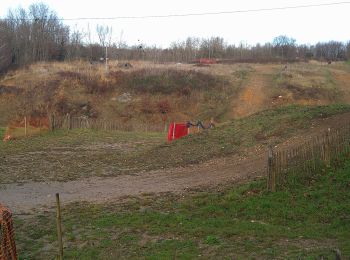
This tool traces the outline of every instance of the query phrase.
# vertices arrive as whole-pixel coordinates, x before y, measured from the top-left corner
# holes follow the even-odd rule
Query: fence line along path
[[[332,129],[329,129],[322,134],[316,136],[301,145],[296,146],[284,149],[278,149],[274,150],[270,146],[268,153],[268,167],[267,186],[270,191],[274,191],[288,182],[288,178],[292,177],[297,177],[301,175],[311,175],[319,171],[325,167],[329,167],[332,165],[336,167],[340,165],[342,159],[350,155],[350,124],[345,124],[341,127]]]
[[[162,132],[166,130],[164,124],[150,124],[138,122],[138,123],[134,122],[124,123],[119,121],[111,120],[95,119],[84,117],[73,117],[69,115],[63,117],[59,117],[51,114],[50,119],[50,130],[61,129],[85,129],[108,130],[112,130],[127,131],[131,132],[135,131],[146,132]]]

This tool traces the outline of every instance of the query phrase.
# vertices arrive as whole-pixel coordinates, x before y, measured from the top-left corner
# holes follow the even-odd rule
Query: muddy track
[[[266,145],[261,145],[241,151],[240,153],[230,157],[214,159],[202,164],[179,168],[136,173],[131,175],[123,175],[115,177],[100,178],[95,177],[66,182],[30,182],[22,184],[0,184],[0,197],[1,203],[7,205],[18,214],[34,210],[47,209],[55,206],[55,202],[54,196],[56,192],[60,193],[63,203],[82,201],[102,203],[110,201],[121,201],[129,196],[138,196],[143,194],[168,192],[177,193],[185,193],[189,190],[199,188],[203,190],[213,187],[247,181],[264,176],[266,173]],[[346,113],[329,118],[314,120],[310,129],[302,130],[295,136],[278,145],[280,147],[289,147],[301,144],[313,136],[322,132],[329,128],[333,128],[344,125],[345,122],[350,122],[350,113]]]
[[[233,118],[240,118],[251,115],[268,107],[267,101],[268,101],[266,88],[271,84],[270,76],[272,73],[274,68],[272,66],[263,66],[254,66],[255,71],[251,73],[251,75],[247,82],[244,85],[242,90],[237,99],[233,101],[234,104],[232,113]]]
[[[140,173],[115,177],[101,178],[96,177],[74,181],[64,182],[31,182],[23,184],[12,184],[0,185],[0,196],[2,203],[11,207],[15,212],[30,211],[35,208],[47,208],[54,205],[54,193],[59,192],[64,203],[79,201],[102,202],[120,199],[127,196],[138,196],[144,194],[153,193],[172,192],[177,193],[186,191],[186,189],[219,185],[220,183],[241,181],[246,179],[263,175],[265,163],[263,152],[261,150],[259,155],[254,157],[236,156],[220,159],[212,160],[200,165],[192,166],[184,168],[179,168]]]

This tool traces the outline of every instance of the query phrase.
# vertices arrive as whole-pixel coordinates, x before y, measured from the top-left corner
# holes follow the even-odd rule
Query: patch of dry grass
[[[120,68],[114,61],[110,62],[109,70],[107,74],[103,64],[92,64],[82,61],[61,63],[57,62],[49,63],[38,63],[8,74],[0,81],[0,85],[15,89],[22,89],[24,92],[15,97],[8,94],[0,94],[0,98],[16,100],[16,104],[11,106],[0,104],[0,110],[4,111],[5,122],[15,118],[13,114],[21,116],[40,107],[47,111],[54,111],[58,114],[64,115],[68,113],[78,116],[84,116],[118,120],[122,122],[147,121],[151,123],[159,123],[164,121],[209,119],[214,116],[219,120],[223,118],[230,105],[230,97],[236,93],[242,80],[239,71],[243,69],[239,66],[235,66],[225,71],[228,67],[221,65],[210,68],[197,68],[189,64],[154,64],[143,62],[131,62],[133,67],[128,69]],[[166,114],[158,106],[167,102],[169,108]],[[9,117],[6,107],[10,107],[13,112]],[[236,71],[235,75],[231,75],[230,71]],[[126,95],[131,98],[122,99]],[[228,73],[228,78],[224,75]]]
[[[291,103],[306,104],[328,104],[341,101],[341,91],[330,70],[331,67],[318,64],[308,63],[300,63],[298,64],[289,64],[286,68],[282,67],[275,72],[274,79],[274,85],[271,91],[271,96],[278,103],[279,101]],[[278,101],[278,97],[282,97],[282,99]]]
[[[272,64],[259,65],[255,64],[216,64],[205,67],[197,67],[192,64],[166,63],[161,64],[141,61],[128,61],[132,64],[132,68],[122,68],[118,66],[118,61],[110,61],[108,74],[103,63],[91,64],[85,61],[66,62],[38,63],[16,71],[9,72],[0,81],[0,86],[6,86],[6,93],[0,92],[0,124],[4,125],[14,119],[17,115],[22,116],[29,111],[40,108],[46,111],[55,111],[59,114],[71,113],[72,115],[94,117],[130,122],[140,121],[159,124],[164,121],[207,120],[212,117],[221,122],[231,119],[232,106],[237,105],[234,100],[238,95],[243,83],[255,73],[263,73],[268,78],[274,79],[266,89],[269,99],[264,108],[270,107],[271,102],[278,105],[293,104],[327,104],[339,102],[342,91],[339,91],[341,82],[334,75],[334,69],[346,74],[349,66],[342,63],[331,64],[295,63],[288,65],[286,70],[283,70],[284,65]],[[166,116],[157,109],[159,103],[169,103],[170,108]],[[16,95],[7,90],[12,88],[23,92]],[[124,95],[130,96],[130,100],[123,100]],[[284,98],[278,100],[279,95]]]

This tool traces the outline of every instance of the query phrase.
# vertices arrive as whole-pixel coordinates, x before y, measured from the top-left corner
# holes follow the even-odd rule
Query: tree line
[[[141,43],[131,46],[122,41],[116,42],[112,41],[113,32],[112,27],[99,25],[95,28],[89,28],[85,31],[76,27],[71,28],[63,23],[58,17],[56,13],[43,3],[29,5],[28,11],[22,8],[9,11],[6,17],[0,20],[0,73],[10,68],[23,66],[38,61],[61,61],[79,59],[83,59],[93,62],[105,59],[106,53],[104,49],[108,48],[108,55],[109,59],[130,60],[148,60],[156,62],[192,62],[201,58],[220,59],[224,62],[272,62],[276,61],[283,62],[314,59],[328,61],[345,60],[350,59],[350,42],[345,43],[337,41],[321,42],[313,45],[297,44],[295,39],[284,35],[278,36],[268,43],[252,45],[241,43],[237,45],[228,43],[221,37],[202,38],[190,37],[183,41],[174,42],[167,48],[160,48],[156,46],[148,46]],[[98,40],[94,40],[91,31],[95,30]]]

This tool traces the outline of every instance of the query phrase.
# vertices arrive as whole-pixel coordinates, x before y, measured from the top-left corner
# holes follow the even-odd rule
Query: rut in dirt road
[[[32,182],[19,185],[17,184],[10,184],[0,185],[0,196],[2,203],[9,206],[15,213],[31,211],[32,209],[54,207],[54,193],[59,192],[63,203],[67,203],[79,201],[98,202],[115,201],[127,196],[137,196],[146,193],[156,193],[169,192],[180,193],[189,189],[201,187],[216,186],[223,183],[240,181],[255,177],[261,176],[265,170],[265,162],[263,154],[259,156],[249,157],[243,158],[237,155],[231,157],[213,160],[199,165],[183,168],[179,168],[139,173],[132,175],[124,175],[116,177],[98,178],[96,177],[74,181],[64,182]]]

